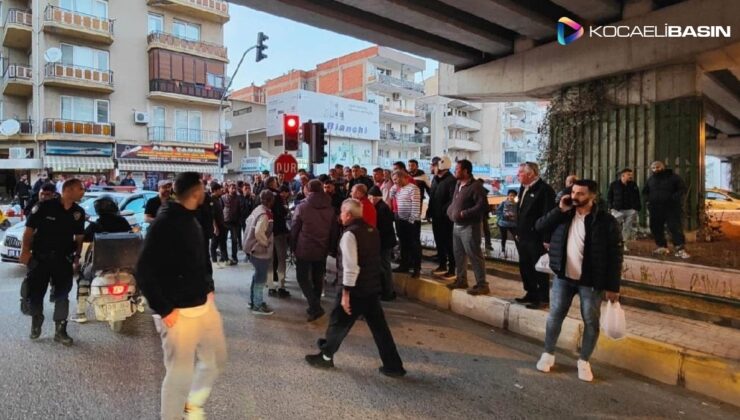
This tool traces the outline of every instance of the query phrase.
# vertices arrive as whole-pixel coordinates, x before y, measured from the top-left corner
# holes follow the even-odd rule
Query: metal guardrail
[[[44,20],[47,22],[54,22],[91,30],[105,33],[114,34],[114,20],[67,9],[52,5],[48,5],[44,12]]]
[[[12,8],[8,10],[4,25],[6,28],[8,24],[17,24],[32,27],[32,12],[29,10],[24,10]]]
[[[49,78],[74,80],[97,83],[105,85],[113,86],[113,79],[114,73],[110,70],[106,70],[76,65],[69,65],[61,63],[47,63],[45,66],[45,77]]]
[[[180,94],[208,99],[211,99],[219,101],[221,98],[225,89],[205,85],[201,85],[193,83],[179,81],[162,79],[154,79],[150,81],[150,92],[157,91],[167,93]]]
[[[424,143],[424,139],[422,134],[397,133],[384,130],[380,130],[380,139],[382,140],[398,142],[405,143],[416,143],[420,144]]]
[[[167,142],[184,143],[207,144],[215,143],[220,141],[220,137],[218,131],[194,129],[152,126],[148,128],[148,140],[152,142]]]
[[[98,123],[87,121],[71,120],[48,118],[43,120],[42,128],[44,133],[59,134],[89,135],[96,136],[115,137],[115,123]]]
[[[150,32],[147,38],[147,42],[150,44],[156,42],[175,47],[180,46],[187,50],[188,50],[198,53],[206,53],[215,55],[223,58],[227,58],[227,49],[224,45],[198,40],[193,40],[170,33],[159,31]]]
[[[384,84],[404,89],[415,91],[424,94],[424,85],[422,84],[406,80],[383,74],[377,73],[375,74],[371,74],[368,78],[368,82],[372,82],[377,81]]]
[[[32,69],[30,66],[21,64],[10,64],[3,70],[3,77],[6,81],[10,79],[14,79],[31,80],[33,76]]]

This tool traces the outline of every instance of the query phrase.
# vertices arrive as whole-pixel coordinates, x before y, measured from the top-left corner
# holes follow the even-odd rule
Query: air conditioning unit
[[[398,93],[393,93],[393,100],[396,101],[400,100],[400,94]]]
[[[148,124],[149,122],[149,114],[146,112],[141,112],[135,111],[134,114],[134,120],[135,124]]]

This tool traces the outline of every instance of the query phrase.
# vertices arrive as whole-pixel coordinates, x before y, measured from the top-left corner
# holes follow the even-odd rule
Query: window
[[[252,111],[252,107],[250,106],[237,110],[233,111],[233,116],[237,116],[245,114],[253,112]]]
[[[164,20],[162,15],[152,14],[148,14],[148,29],[149,33],[155,33],[164,32]]]
[[[516,165],[520,162],[519,157],[517,152],[507,151],[505,151],[504,162],[505,166],[512,166]]]
[[[282,147],[283,145],[283,140],[281,139],[275,139],[273,145],[274,143],[274,147]]]
[[[103,71],[109,71],[109,52],[90,48],[67,44],[61,44],[62,56],[62,64],[70,66],[82,67],[95,69]]]
[[[259,149],[262,147],[262,143],[260,142],[250,142],[249,145],[249,149]]]
[[[207,73],[207,85],[210,86],[218,88],[223,88],[224,86],[224,77],[221,75],[219,75],[211,73]]]
[[[175,110],[175,137],[177,141],[188,142],[199,142],[202,140],[201,135],[201,112],[197,111]]]
[[[178,20],[174,20],[172,28],[172,33],[178,37],[183,38],[194,41],[200,41],[200,25],[190,23]]]
[[[108,17],[108,2],[104,0],[60,0],[60,6],[61,8],[77,12],[83,14],[99,17],[104,19]]]
[[[110,105],[108,100],[96,100],[89,98],[65,96],[61,96],[61,118],[65,120],[86,121],[104,124],[109,123]]]
[[[731,201],[723,195],[715,192],[706,192],[706,198],[707,200],[718,201],[716,200],[723,201]]]
[[[125,204],[121,211],[127,210],[136,213],[143,211],[147,200],[142,196],[134,198]]]
[[[152,108],[152,116],[151,123],[149,128],[150,132],[150,140],[155,141],[164,141],[166,136],[166,131],[165,127],[166,123],[166,112],[165,107],[157,106]]]

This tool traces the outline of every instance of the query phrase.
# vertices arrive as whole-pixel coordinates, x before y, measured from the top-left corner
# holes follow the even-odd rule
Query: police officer
[[[54,320],[56,326],[54,340],[68,346],[74,342],[66,330],[69,307],[68,295],[72,287],[74,270],[78,269],[84,231],[85,211],[76,203],[84,196],[84,187],[80,180],[72,178],[64,182],[61,197],[56,200],[49,200],[40,203],[33,208],[27,220],[23,238],[20,261],[29,268],[27,278],[29,287],[30,309],[32,324],[30,338],[37,339],[40,335],[43,322],[43,299],[50,281],[54,289],[55,301]]]
[[[98,216],[97,220],[90,223],[84,232],[83,242],[93,242],[96,234],[103,233],[119,233],[131,231],[131,226],[125,218],[119,215],[119,210],[117,202],[110,195],[103,195],[95,200],[93,204],[95,211]],[[87,297],[89,296],[91,283],[94,276],[92,269],[92,254],[91,249],[88,249],[83,267],[80,271],[77,287],[77,307],[76,316],[73,321],[79,323],[83,323],[87,322],[86,312],[87,306]]]

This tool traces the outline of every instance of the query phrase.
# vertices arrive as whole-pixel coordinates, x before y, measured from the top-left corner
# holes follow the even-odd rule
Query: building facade
[[[2,3],[2,119],[20,121],[20,131],[3,138],[0,150],[4,150],[25,148],[27,158],[4,162],[20,172],[48,168],[55,173],[83,176],[92,174],[112,177],[119,171],[133,171],[138,179],[155,183],[156,179],[186,170],[215,173],[220,172],[212,145],[219,140],[219,108],[225,87],[227,52],[223,44],[223,24],[229,20],[228,3],[220,0],[118,1],[94,0],[6,0]]]

